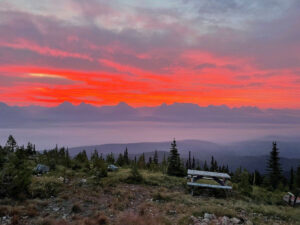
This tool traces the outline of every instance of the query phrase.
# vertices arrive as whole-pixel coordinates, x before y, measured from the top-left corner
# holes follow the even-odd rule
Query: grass
[[[64,184],[58,181],[58,175],[49,175],[33,179],[39,194],[43,190],[51,192],[51,188],[47,189],[47,183],[58,185],[54,197],[34,195],[40,198],[18,202],[14,200],[6,199],[0,200],[0,217],[8,215],[15,220],[19,219],[23,224],[23,217],[27,218],[27,224],[40,225],[93,225],[100,224],[144,225],[163,224],[168,225],[179,224],[193,224],[192,217],[203,217],[204,213],[214,214],[218,217],[226,216],[230,218],[235,217],[245,220],[250,220],[256,224],[300,224],[300,208],[292,208],[282,204],[282,198],[283,192],[270,192],[260,187],[254,187],[250,197],[245,197],[234,190],[230,197],[216,197],[212,195],[203,195],[202,191],[199,196],[191,196],[186,186],[186,179],[168,176],[162,173],[143,170],[139,171],[144,181],[136,185],[125,181],[131,176],[131,170],[125,168],[115,172],[109,172],[107,177],[99,179],[99,184],[95,185],[93,178],[83,174],[71,177],[69,184]],[[87,184],[79,185],[81,178],[87,178]],[[60,210],[54,211],[57,207]]]

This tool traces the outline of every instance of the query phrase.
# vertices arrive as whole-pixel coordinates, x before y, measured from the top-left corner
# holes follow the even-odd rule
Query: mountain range
[[[58,122],[70,122],[79,121],[83,122],[96,121],[140,121],[187,122],[191,123],[200,122],[217,122],[240,123],[257,123],[280,124],[300,124],[300,110],[290,109],[260,109],[256,107],[243,107],[231,108],[225,105],[217,106],[209,105],[211,106],[202,107],[196,104],[186,103],[163,104],[159,106],[151,107],[138,107],[134,108],[123,102],[113,106],[101,106],[99,107],[88,104],[82,103],[78,105],[74,105],[68,102],[65,102],[55,107],[27,106],[22,107],[16,106],[10,106],[4,103],[0,103],[0,127],[12,127],[33,124],[37,125],[45,123]]]
[[[220,165],[228,165],[231,170],[234,170],[240,166],[249,170],[250,171],[258,170],[263,173],[265,172],[268,156],[272,148],[272,141],[270,141],[271,137],[260,140],[256,140],[240,142],[225,145],[217,144],[211,142],[196,140],[183,140],[177,141],[179,152],[182,158],[187,159],[190,150],[192,156],[202,165],[205,160],[209,163],[212,156],[216,158]],[[145,142],[141,143],[111,144],[78,147],[69,149],[70,155],[74,156],[84,149],[87,153],[90,156],[95,149],[104,156],[113,152],[116,158],[121,152],[122,154],[127,146],[129,154],[132,159],[139,156],[144,152],[146,159],[154,155],[154,151],[158,150],[159,159],[162,160],[164,156],[168,157],[170,146],[170,142]],[[296,168],[300,163],[300,141],[294,140],[293,144],[284,140],[277,143],[280,153],[282,168],[284,171],[288,171],[292,167]]]

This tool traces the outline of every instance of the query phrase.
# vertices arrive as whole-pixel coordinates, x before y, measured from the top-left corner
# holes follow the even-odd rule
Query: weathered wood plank
[[[213,177],[222,178],[231,179],[230,175],[226,173],[211,172],[207,171],[190,170],[188,170],[188,175],[196,176]]]
[[[190,186],[205,187],[209,188],[224,189],[230,190],[233,188],[230,186],[225,186],[217,185],[205,184],[197,183],[189,182],[186,184]]]

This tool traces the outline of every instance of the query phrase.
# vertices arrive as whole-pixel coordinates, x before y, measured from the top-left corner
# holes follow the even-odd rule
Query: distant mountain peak
[[[4,107],[2,108],[7,107],[8,107],[8,105],[2,102],[0,102],[0,108]]]
[[[120,102],[116,105],[119,106],[130,106],[125,102]]]
[[[70,109],[76,106],[71,103],[67,101],[65,101],[63,102],[57,106],[57,108],[62,109]]]

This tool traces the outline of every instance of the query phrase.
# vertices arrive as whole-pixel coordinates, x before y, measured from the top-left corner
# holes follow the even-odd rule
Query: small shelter
[[[193,187],[207,188],[218,189],[231,190],[232,188],[231,186],[227,185],[228,180],[232,179],[231,178],[230,175],[226,173],[222,173],[205,171],[192,170],[188,170],[188,177],[190,180],[190,182],[187,182],[187,185]],[[201,179],[212,180],[216,181],[219,185],[215,184],[201,183],[196,182]]]
[[[112,171],[113,172],[118,170],[119,168],[116,166],[112,164],[110,164],[109,166],[108,164],[108,169],[107,167],[108,171]]]
[[[48,173],[50,169],[49,168],[48,166],[42,164],[38,164],[35,168],[34,170],[37,174],[41,174]]]

